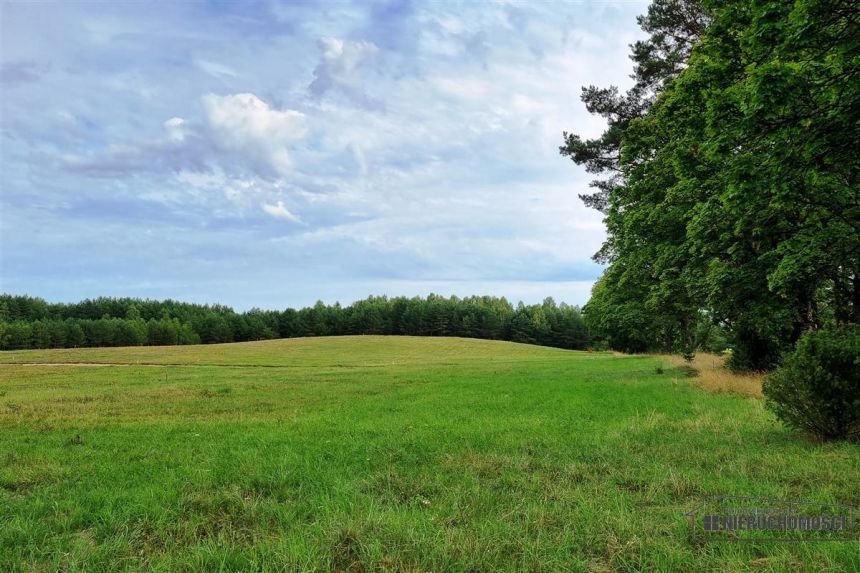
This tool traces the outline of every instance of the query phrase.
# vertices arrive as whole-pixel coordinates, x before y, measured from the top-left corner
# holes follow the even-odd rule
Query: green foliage
[[[723,328],[733,351],[731,367],[758,370],[772,369],[803,333],[826,323],[860,322],[860,158],[855,147],[860,135],[860,32],[853,3],[835,0],[734,2],[655,0],[641,24],[650,37],[633,48],[636,84],[623,98],[614,90],[585,89],[583,99],[590,112],[604,116],[610,125],[600,140],[586,141],[568,134],[562,152],[591,171],[609,176],[595,184],[600,193],[583,198],[604,212],[609,237],[595,258],[610,264],[586,311],[598,332],[621,339],[615,347],[674,347],[687,354],[696,348],[701,315]],[[630,344],[633,335],[645,336],[646,340]]]
[[[654,349],[652,343],[656,338],[656,328],[651,317],[639,300],[623,289],[615,287],[608,283],[614,273],[608,272],[593,286],[592,295],[584,310],[585,321],[589,331],[596,340],[604,342],[609,348],[632,353],[643,352]]]
[[[101,298],[73,304],[52,304],[30,297],[1,295],[0,305],[9,319],[0,330],[0,350],[89,346],[93,347],[217,343],[311,336],[366,334],[445,336],[511,340],[561,348],[582,349],[590,345],[590,337],[579,308],[547,299],[540,305],[519,305],[515,308],[504,298],[484,297],[448,298],[437,295],[409,298],[370,297],[345,307],[317,302],[313,307],[279,312],[254,309],[242,314],[221,305],[207,306],[164,301]]]
[[[217,314],[212,314],[205,317],[199,324],[196,329],[201,339],[202,343],[206,344],[213,343],[223,343],[233,341],[233,332],[228,322],[224,317]]]
[[[795,351],[787,356],[780,368],[768,376],[763,386],[767,406],[781,420],[792,427],[807,431],[824,439],[849,438],[860,439],[860,325],[847,325],[841,327],[827,328],[808,333],[801,338]]]

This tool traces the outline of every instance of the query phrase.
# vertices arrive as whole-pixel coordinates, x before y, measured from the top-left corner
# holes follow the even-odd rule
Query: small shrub
[[[763,388],[767,407],[782,421],[789,426],[807,431],[823,439],[860,438],[860,325],[847,325],[810,332],[801,338],[795,351],[787,356],[781,366],[764,381]]]

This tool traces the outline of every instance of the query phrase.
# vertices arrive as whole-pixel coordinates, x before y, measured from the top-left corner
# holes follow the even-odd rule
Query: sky
[[[583,305],[602,268],[590,259],[605,237],[601,217],[578,200],[592,176],[559,154],[563,131],[597,137],[605,127],[579,100],[581,85],[630,85],[629,44],[642,36],[634,21],[647,2],[234,2],[5,2],[0,3],[0,291],[66,302],[101,296],[127,296],[274,309],[338,301],[345,304],[369,295],[486,294],[533,303],[548,297]]]

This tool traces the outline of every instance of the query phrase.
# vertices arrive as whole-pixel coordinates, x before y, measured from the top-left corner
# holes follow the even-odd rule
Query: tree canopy
[[[609,176],[594,183],[599,192],[583,197],[586,203],[604,212],[609,237],[595,258],[609,264],[584,311],[595,334],[621,349],[695,349],[702,319],[726,327],[734,351],[732,362],[740,368],[767,369],[807,331],[824,323],[860,322],[860,204],[856,142],[860,140],[860,14],[852,2],[820,0],[732,2],[656,0],[639,22],[650,38],[633,46],[635,86],[621,97],[616,89],[584,88],[583,99],[589,110],[608,118],[608,130],[597,141],[566,134],[562,153],[593,172]]]
[[[347,306],[318,304],[300,310],[266,311],[255,309],[240,314],[226,306],[120,298],[99,298],[71,304],[50,304],[41,299],[24,296],[0,295],[0,349],[50,348],[96,346],[160,345],[231,342],[294,337],[357,334],[377,334],[463,337],[507,340],[572,349],[587,348],[590,339],[579,308],[547,298],[542,304],[513,306],[504,298],[477,296],[461,298],[432,295],[425,297],[370,297]]]

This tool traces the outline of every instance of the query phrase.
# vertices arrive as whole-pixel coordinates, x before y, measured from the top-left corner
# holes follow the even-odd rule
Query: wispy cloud
[[[275,204],[262,203],[262,207],[263,211],[275,218],[283,219],[297,223],[301,222],[299,218],[288,210],[282,201],[278,200]]]

